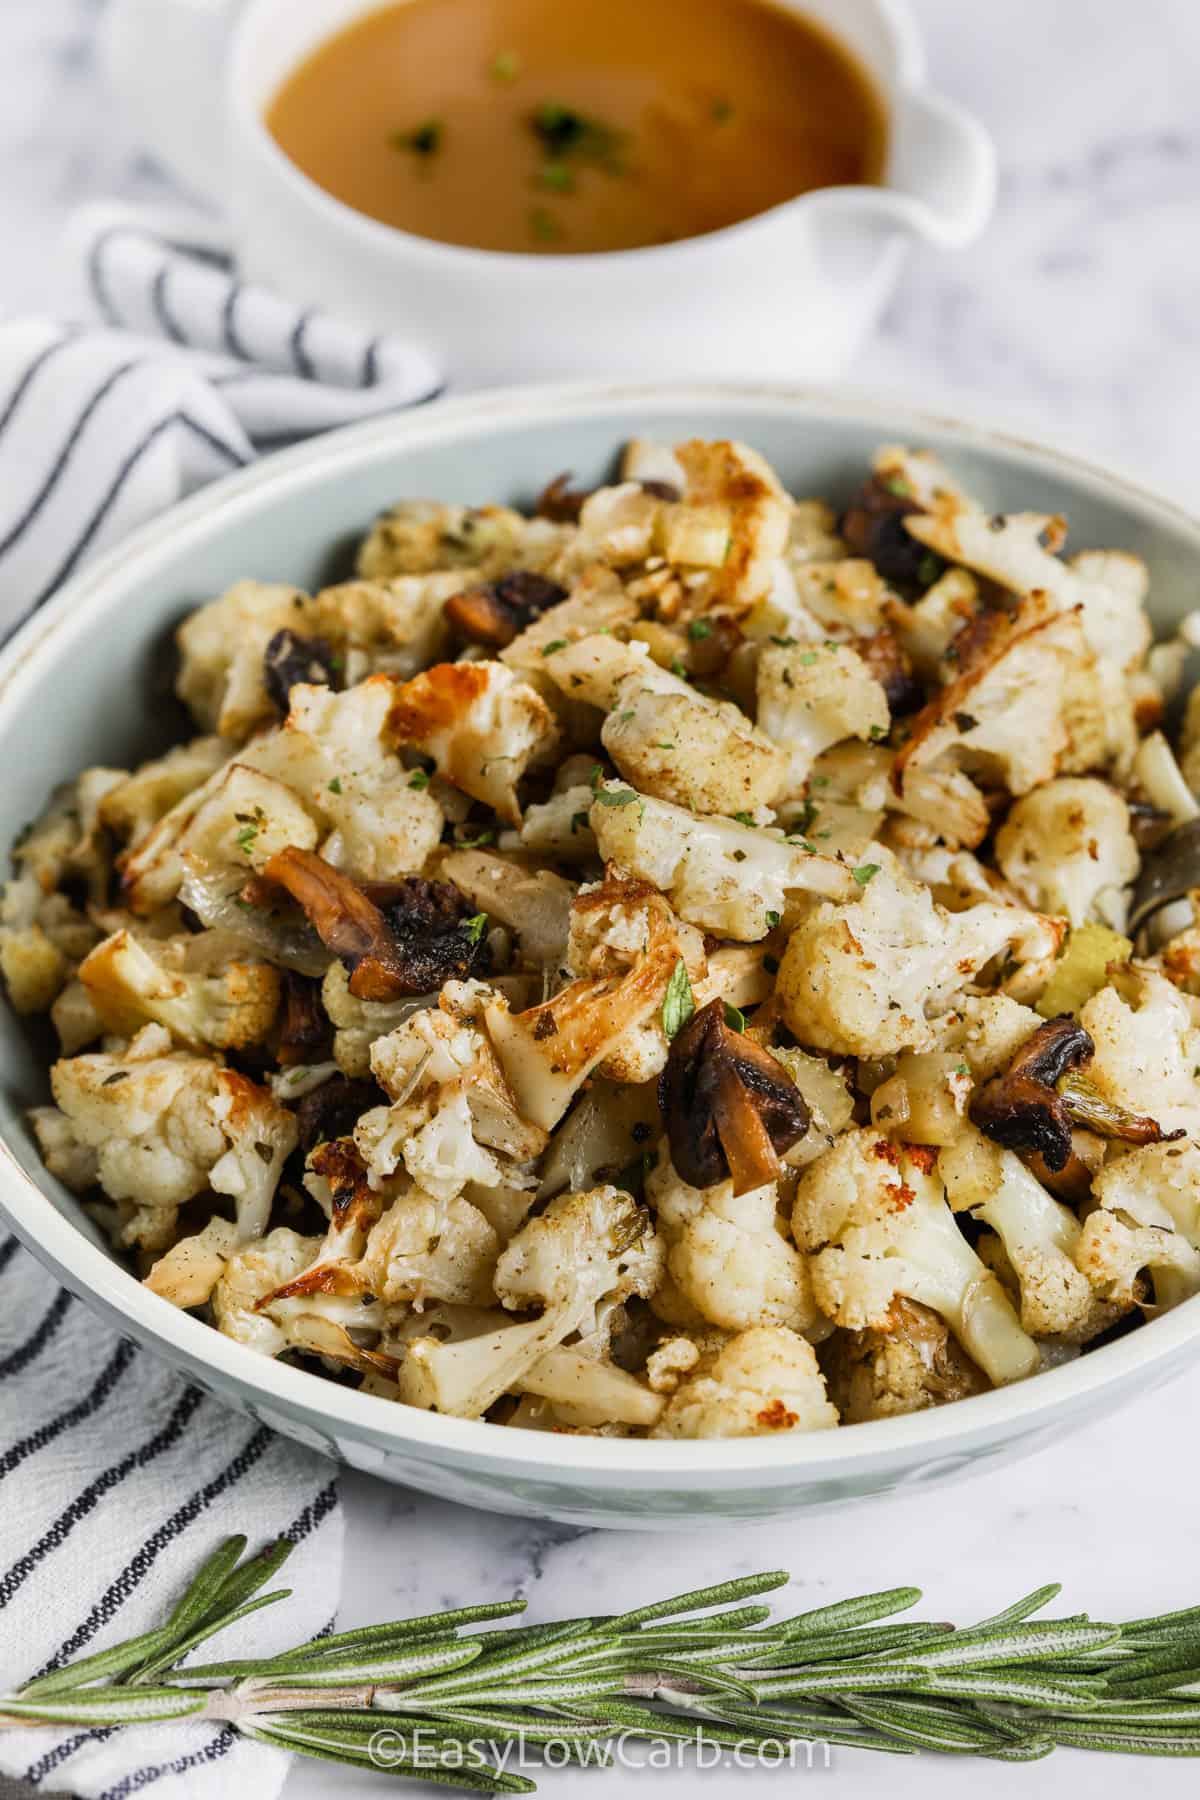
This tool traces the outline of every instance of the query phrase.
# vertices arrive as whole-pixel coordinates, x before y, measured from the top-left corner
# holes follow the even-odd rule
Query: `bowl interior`
[[[1194,603],[1200,526],[1167,505],[1101,472],[1011,440],[852,398],[754,390],[680,391],[593,388],[482,395],[345,432],[280,456],[197,497],[150,527],[75,581],[0,654],[0,845],[9,846],[25,821],[38,815],[54,785],[96,762],[125,765],[179,735],[184,723],[170,692],[170,631],[186,612],[242,577],[290,581],[307,589],[349,573],[354,544],[382,508],[405,496],[528,505],[551,476],[570,470],[575,486],[610,478],[619,444],[630,436],[738,436],[762,451],[794,493],[845,502],[880,442],[903,440],[934,448],[990,509],[1064,512],[1070,520],[1072,548],[1117,547],[1141,554],[1150,566],[1155,624],[1164,630]],[[43,1168],[24,1118],[24,1108],[46,1098],[51,1032],[22,1022],[0,1005],[0,1139],[51,1204],[99,1243],[73,1199]],[[1097,1354],[1120,1371],[1133,1353],[1127,1340]],[[1069,1375],[1063,1370],[1039,1378],[1037,1386]],[[130,1309],[140,1297],[130,1278]]]

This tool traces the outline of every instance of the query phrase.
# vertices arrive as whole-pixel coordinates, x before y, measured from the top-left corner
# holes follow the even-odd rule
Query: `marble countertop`
[[[1012,0],[986,7],[955,0],[912,0],[927,36],[934,82],[975,109],[997,137],[1001,164],[1000,210],[984,242],[956,257],[925,252],[912,263],[879,333],[851,376],[942,410],[1004,422],[1119,464],[1187,503],[1200,501],[1200,243],[1195,230],[1200,189],[1200,133],[1193,100],[1200,83],[1200,9],[1177,0]],[[1040,1580],[1062,1579],[1069,1605],[1105,1614],[1163,1609],[1200,1598],[1200,1515],[1193,1501],[1200,1465],[1191,1409],[1200,1394],[1199,1373],[1053,1448],[966,1484],[775,1525],[669,1537],[605,1534],[484,1516],[347,1475],[348,1552],[341,1619],[346,1625],[517,1589],[529,1595],[534,1618],[623,1605],[737,1572],[782,1565],[796,1571],[796,1606],[901,1581],[924,1584],[932,1613],[961,1619],[995,1609]],[[59,291],[54,247],[67,210],[89,197],[160,198],[170,187],[128,140],[97,82],[93,52],[98,0],[5,0],[0,12],[0,314],[53,306]],[[1096,1800],[1123,1794],[1131,1779],[1158,1796],[1194,1791],[1192,1766],[1062,1755],[1021,1769],[986,1763],[969,1769],[974,1794],[1048,1796],[1087,1783]],[[932,1800],[960,1789],[965,1766],[921,1758],[882,1761],[844,1750],[814,1780]],[[802,1775],[726,1769],[706,1778],[713,1797],[777,1793]],[[608,1776],[605,1791],[624,1793],[654,1776],[657,1800],[692,1789],[693,1773],[625,1770]],[[315,1800],[332,1789],[328,1770],[311,1764],[289,1778],[289,1800]],[[586,1772],[546,1774],[542,1791],[553,1797],[582,1793]],[[347,1775],[338,1792],[383,1795],[383,1778]]]

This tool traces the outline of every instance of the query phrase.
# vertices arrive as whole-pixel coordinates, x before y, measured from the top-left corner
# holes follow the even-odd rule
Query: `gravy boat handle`
[[[957,104],[924,89],[900,89],[894,100],[892,140],[886,187],[856,190],[863,204],[937,248],[961,248],[980,236],[993,211],[996,194],[996,154],[991,138],[981,123]]]

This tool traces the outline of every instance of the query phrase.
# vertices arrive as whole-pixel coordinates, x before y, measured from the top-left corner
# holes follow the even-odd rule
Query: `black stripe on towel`
[[[15,386],[0,416],[0,433],[8,425],[24,395],[41,369],[55,357],[58,352],[74,342],[78,334],[77,328],[69,328],[57,339],[46,346],[25,368]]]
[[[1,1275],[21,1247],[21,1243],[14,1233],[0,1244],[0,1273]]]
[[[73,571],[95,537],[118,498],[124,485],[142,458],[166,430],[177,424],[190,429],[215,452],[224,456],[236,467],[244,467],[246,459],[236,447],[226,442],[184,412],[176,411],[159,421],[128,454],[92,516],[49,582],[43,587],[26,613],[18,623],[22,623],[52,596]]]
[[[73,1302],[73,1296],[65,1289],[60,1289],[52,1304],[34,1331],[19,1346],[0,1359],[0,1380],[13,1377],[29,1366],[46,1346],[53,1340]]]
[[[167,296],[167,284],[171,269],[170,259],[163,261],[156,273],[151,288],[151,300],[155,316],[165,336],[175,344],[186,344],[186,336],[173,317]]]
[[[92,394],[71,428],[40,489],[29,503],[24,513],[0,542],[0,556],[8,551],[36,519],[42,507],[50,496],[67,466],[82,434],[102,402],[125,376],[141,365],[138,360],[133,359],[116,367]]]
[[[190,1386],[184,1389],[165,1425],[142,1444],[108,1467],[76,1497],[30,1550],[26,1552],[0,1580],[0,1610],[4,1607],[41,1563],[69,1537],[77,1524],[89,1514],[106,1494],[118,1486],[135,1470],[146,1466],[173,1447],[184,1434],[204,1397],[200,1389]]]
[[[66,1431],[83,1422],[97,1412],[136,1359],[138,1349],[131,1340],[123,1339],[89,1392],[82,1399],[14,1445],[0,1457],[0,1480],[10,1474],[29,1456],[46,1447]]]
[[[165,1763],[147,1766],[132,1772],[100,1796],[100,1800],[123,1800],[163,1777],[181,1775],[194,1768],[213,1763],[228,1753],[238,1741],[238,1735],[232,1726],[224,1725],[208,1743],[196,1750]]]
[[[229,1492],[262,1457],[276,1439],[267,1427],[259,1427],[222,1471],[192,1495],[154,1531],[101,1597],[88,1616],[37,1674],[36,1678],[61,1666],[87,1645],[95,1634],[115,1617],[166,1548],[220,1496]]]

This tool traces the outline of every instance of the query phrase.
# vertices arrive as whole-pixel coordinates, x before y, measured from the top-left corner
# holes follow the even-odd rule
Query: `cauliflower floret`
[[[669,563],[687,566],[691,561],[714,569],[707,585],[706,605],[722,603],[743,613],[770,591],[775,567],[787,547],[792,523],[793,504],[764,458],[739,440],[690,440],[675,447],[674,455],[685,476],[683,505],[677,510],[668,503],[663,549]],[[719,553],[710,561],[694,548],[698,539],[717,541],[712,526],[720,515],[725,528]]]
[[[172,900],[186,879],[186,901],[207,919],[216,900],[226,901],[237,876],[264,869],[271,856],[287,847],[316,850],[335,867],[352,869],[358,879],[390,880],[420,870],[440,839],[444,817],[434,795],[402,765],[388,738],[395,683],[379,674],[342,693],[301,683],[291,688],[289,715],[282,726],[259,734],[202,786],[184,797],[143,837],[134,842],[121,859],[123,886],[131,910],[144,915]]]
[[[408,744],[433,758],[442,776],[495,811],[509,824],[520,825],[517,785],[528,768],[551,758],[559,738],[550,710],[539,694],[502,662],[440,663],[396,687],[389,723],[395,742]]]
[[[94,1147],[77,1136],[71,1120],[55,1106],[42,1106],[29,1109],[28,1118],[38,1144],[39,1151],[48,1171],[73,1193],[81,1194],[97,1184],[99,1178],[97,1153]]]
[[[940,1151],[938,1165],[953,1210],[967,1211],[993,1228],[1000,1238],[1019,1285],[1021,1324],[1033,1336],[1078,1334],[1096,1308],[1091,1287],[1074,1260],[1080,1234],[1078,1219],[1066,1206],[1053,1199],[1013,1151],[1004,1150],[970,1127],[964,1127],[955,1143]]]
[[[392,1101],[390,1107],[373,1109],[360,1117],[353,1136],[375,1183],[390,1177],[401,1161],[416,1184],[436,1199],[448,1203],[471,1181],[485,1187],[532,1185],[532,1178],[523,1176],[520,1166],[533,1160],[545,1147],[545,1133],[520,1115],[491,1046],[481,1029],[452,1011],[460,984],[451,983],[442,1008],[421,1009],[370,1048],[372,1072]]]
[[[1107,1163],[1092,1183],[1095,1209],[1084,1222],[1076,1254],[1078,1265],[1102,1294],[1134,1304],[1136,1277],[1143,1267],[1152,1271],[1156,1308],[1165,1311],[1200,1291],[1200,1146],[1190,1143],[1162,1143],[1132,1150]]]
[[[110,1198],[129,1204],[119,1241],[159,1249],[171,1242],[179,1206],[208,1187],[236,1199],[239,1235],[244,1241],[262,1233],[284,1160],[296,1143],[296,1120],[268,1092],[241,1075],[204,1058],[173,1050],[166,1030],[148,1024],[122,1053],[98,1052],[58,1061],[50,1072],[53,1097],[76,1139],[96,1152],[98,1181]]]
[[[230,745],[218,736],[204,736],[189,741],[142,765],[107,791],[100,805],[101,821],[119,836],[130,841],[143,837],[166,813],[202,785],[229,760]]]
[[[707,1323],[732,1332],[757,1324],[786,1326],[797,1332],[821,1334],[822,1316],[815,1303],[806,1259],[788,1242],[777,1222],[778,1189],[771,1184],[734,1196],[732,1180],[705,1190],[691,1188],[675,1173],[665,1143],[646,1182],[646,1197],[654,1207],[668,1245],[667,1270],[681,1293]]]
[[[893,1302],[886,1325],[856,1331],[838,1330],[820,1347],[819,1358],[831,1399],[844,1425],[906,1414],[962,1399],[987,1390],[990,1384],[953,1337],[943,1319],[929,1308],[901,1298]]]
[[[411,1343],[398,1375],[400,1397],[409,1403],[465,1417],[478,1417],[504,1392],[517,1391],[542,1357],[572,1333],[589,1329],[601,1304],[652,1293],[662,1276],[662,1247],[645,1213],[628,1194],[611,1186],[560,1195],[515,1235],[497,1262],[494,1280],[495,1297],[509,1310],[542,1309],[536,1318],[482,1332],[460,1343],[442,1343],[427,1337]]]
[[[386,580],[399,575],[468,568],[487,580],[519,569],[542,570],[573,536],[571,531],[541,518],[531,519],[507,507],[491,505],[472,507],[429,500],[404,500],[380,516],[358,551],[357,573],[368,580]]]
[[[959,1230],[936,1175],[936,1153],[916,1146],[899,1146],[871,1129],[849,1131],[821,1158],[802,1173],[796,1190],[793,1231],[797,1244],[814,1252],[811,1267],[816,1301],[836,1323],[850,1329],[885,1328],[896,1296],[916,1301],[939,1312],[971,1357],[996,1385],[1028,1376],[1040,1365],[1037,1347],[1021,1326],[996,1276],[984,1266]]]
[[[938,1021],[938,1038],[946,1049],[958,1052],[978,1084],[1007,1069],[1013,1058],[1043,1021],[1037,1012],[1005,995],[988,996],[967,996],[957,1002],[955,1012]]]
[[[1189,1000],[1161,975],[1148,970],[1135,968],[1115,976],[1112,984],[1093,996],[1080,1011],[1080,1023],[1095,1042],[1095,1055],[1088,1071],[1089,1078],[1105,1097],[1132,1112],[1149,1107],[1165,1132],[1179,1128],[1193,1135],[1200,1133],[1200,1090],[1194,1074],[1200,1063],[1200,1035]]]
[[[1109,785],[1095,778],[1068,777],[1054,780],[1017,800],[996,837],[996,859],[1005,876],[1028,903],[1041,912],[1065,915],[1075,927],[1094,917],[1120,931],[1125,925],[1126,901],[1122,890],[1136,877],[1140,864],[1125,800]]]
[[[435,1004],[435,997],[431,995],[382,1002],[364,1001],[351,993],[349,987],[350,976],[342,962],[334,960],[324,976],[321,995],[322,1007],[335,1029],[333,1049],[334,1060],[343,1074],[351,1078],[361,1078],[370,1074],[370,1051],[376,1041],[392,1033],[416,1012]]]
[[[891,722],[886,694],[860,655],[846,645],[822,644],[767,645],[760,655],[757,673],[757,717],[760,730],[789,753],[789,793],[797,792],[808,779],[816,757],[845,738],[874,739],[885,735]]]
[[[858,873],[867,878],[856,903],[820,906],[792,933],[777,976],[777,998],[786,1023],[805,1044],[836,1053],[876,1057],[901,1050],[931,1048],[936,1035],[929,1016],[944,1010],[981,967],[1010,945],[1020,945],[1042,922],[1017,908],[985,903],[951,914],[934,902],[928,889],[909,879],[889,852],[874,846],[871,863]]]
[[[492,1298],[491,1282],[501,1242],[481,1211],[460,1195],[443,1200],[417,1187],[398,1196],[371,1229],[357,1273],[366,1289],[388,1303],[407,1303],[421,1306],[431,1301],[485,1307]]]
[[[667,987],[680,958],[704,974],[703,948],[696,934],[682,926],[662,897],[640,885],[609,878],[603,886],[581,895],[574,904],[581,921],[575,931],[574,964],[589,971],[542,1005],[514,1015],[498,994],[484,1009],[485,1025],[523,1117],[548,1131],[553,1128],[591,1072],[601,1066],[623,1079],[643,1079],[649,1049],[650,1073],[665,1050],[658,1022]]]
[[[377,1369],[381,1360],[386,1371],[394,1375],[394,1361],[360,1349],[356,1340],[366,1331],[379,1332],[385,1323],[384,1309],[359,1297],[317,1292],[289,1294],[289,1287],[312,1263],[321,1242],[279,1226],[266,1237],[231,1256],[212,1292],[213,1320],[222,1333],[269,1357],[293,1350],[314,1354],[367,1371]]]
[[[276,715],[264,683],[263,664],[265,648],[275,633],[286,628],[304,634],[313,602],[301,589],[245,579],[190,615],[175,634],[181,660],[175,691],[202,727],[230,739],[246,738],[257,724]]]
[[[264,1041],[272,1028],[279,1002],[281,985],[278,971],[268,963],[239,961],[229,945],[208,934],[142,942],[124,928],[101,942],[80,965],[79,978],[105,1030],[128,1037],[151,1021],[165,1026],[179,1042],[192,1047],[243,1048]]]
[[[928,769],[949,757],[968,774],[981,776],[1019,796],[1052,777],[1063,763],[1073,740],[1067,714],[1069,688],[1093,672],[1095,666],[1076,613],[1060,611],[1044,594],[1031,594],[1012,615],[997,611],[981,613],[953,642],[957,675],[915,718],[910,735],[895,759],[893,780],[897,793],[905,793],[910,770]]]
[[[200,1232],[181,1239],[154,1263],[142,1285],[183,1310],[206,1305],[231,1258],[239,1249],[237,1227],[230,1221],[214,1216]]]
[[[725,819],[697,816],[667,802],[639,796],[632,789],[609,782],[598,788],[589,818],[603,858],[665,893],[679,916],[706,931],[748,943],[766,937],[786,908],[790,895],[819,894],[847,900],[857,889],[849,866],[820,853],[803,838],[789,842],[779,835]]]
[[[759,1325],[740,1332],[694,1375],[682,1381],[668,1401],[662,1417],[650,1435],[661,1438],[707,1438],[761,1436],[781,1432],[822,1430],[836,1427],[839,1415],[826,1396],[825,1385],[812,1346],[803,1338],[782,1326]]]
[[[607,712],[600,739],[622,775],[641,791],[702,813],[753,813],[770,805],[782,787],[786,770],[786,756],[733,704],[708,698],[677,675],[658,667],[643,644],[625,644],[602,634],[564,645],[546,657],[547,670],[566,695],[583,699]]]
[[[525,810],[519,837],[520,848],[531,855],[557,862],[590,862],[598,855],[595,837],[590,827],[589,812],[594,797],[589,781],[556,790],[546,802],[531,804]]]

